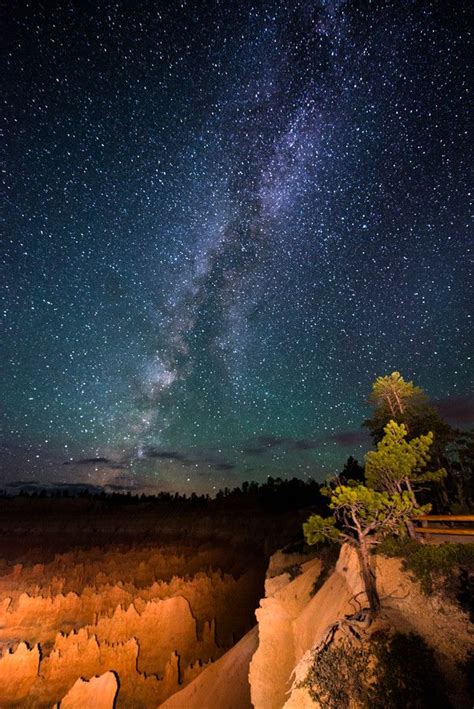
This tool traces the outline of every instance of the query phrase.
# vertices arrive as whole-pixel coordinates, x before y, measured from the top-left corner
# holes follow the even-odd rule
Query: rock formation
[[[314,595],[312,590],[321,568],[319,560],[315,559],[301,565],[301,573],[292,580],[287,572],[266,580],[266,595],[256,613],[259,625],[259,645],[251,660],[249,675],[252,705],[258,709],[314,709],[315,704],[305,689],[295,686],[305,677],[310,664],[312,651],[323,639],[329,627],[356,612],[365,598],[362,587],[357,556],[354,549],[346,545],[341,550],[335,569]],[[402,633],[416,633],[434,650],[437,662],[450,686],[451,696],[456,697],[455,706],[468,707],[465,679],[459,668],[465,663],[472,645],[472,628],[466,615],[445,598],[427,597],[422,594],[418,583],[401,570],[401,560],[377,555],[374,560],[382,606],[379,622]]]
[[[77,702],[99,690],[106,698],[115,676],[119,684],[116,707],[141,707],[156,706],[195,678],[239,639],[252,625],[254,608],[260,593],[260,571],[246,566],[244,553],[214,546],[193,547],[169,544],[162,547],[110,545],[106,548],[74,549],[38,563],[30,563],[27,558],[20,563],[1,562],[0,593],[0,706],[50,707],[59,702]],[[230,568],[234,573],[225,573],[222,569]]]
[[[139,535],[134,537],[131,520],[109,512],[105,501],[86,529],[82,501],[69,500],[70,515],[63,531],[54,515],[47,524],[47,541],[38,534],[42,524],[39,513],[14,529],[0,532],[0,641],[0,704],[1,708],[44,709],[86,706],[143,709],[161,706],[165,709],[284,709],[312,709],[315,705],[307,690],[296,685],[306,676],[313,652],[330,627],[355,612],[364,598],[357,557],[351,547],[343,546],[334,569],[329,570],[313,551],[298,554],[276,553],[271,557],[264,590],[262,568],[265,557],[262,548],[242,547],[216,538],[191,544],[184,528],[177,539],[158,542],[151,511],[148,518],[137,523]],[[418,583],[401,570],[400,560],[375,555],[378,589],[382,600],[381,621],[403,633],[415,632],[433,649],[457,707],[468,706],[460,665],[466,662],[472,636],[467,616],[445,598],[422,596]],[[162,524],[176,531],[179,521],[171,518]],[[201,532],[209,526],[205,519],[198,525]],[[101,541],[93,531],[100,525]]]
[[[37,645],[30,650],[25,642],[20,642],[16,649],[6,651],[0,659],[0,699],[2,703],[14,705],[23,701],[31,694],[38,677],[40,661],[40,653]]]
[[[256,612],[258,627],[242,639],[238,644],[205,670],[193,681],[162,704],[159,709],[200,709],[207,706],[217,709],[245,709],[252,706],[256,709],[313,709],[317,706],[306,689],[296,686],[306,675],[310,665],[313,651],[326,636],[328,629],[353,615],[364,601],[357,556],[351,547],[343,546],[333,571],[324,580],[324,566],[317,557],[305,562],[306,556],[277,554],[271,558],[264,595]],[[381,617],[371,627],[375,633],[385,626],[403,633],[417,633],[435,652],[436,660],[448,683],[454,706],[467,709],[471,705],[467,696],[466,679],[460,670],[472,646],[472,628],[466,615],[445,598],[427,597],[422,594],[418,583],[401,570],[400,560],[377,556],[373,560],[377,568],[378,587],[382,600]],[[258,629],[258,645],[254,634]]]
[[[93,677],[89,680],[78,679],[60,703],[60,709],[83,709],[83,707],[94,707],[94,709],[113,709],[115,700],[119,687],[116,675],[112,672],[107,672],[102,675],[97,677]]]
[[[193,682],[172,696],[161,705],[159,709],[203,709],[203,707],[211,707],[225,709],[251,709],[250,690],[248,678],[249,663],[258,645],[258,630],[256,626],[221,658],[204,669]]]

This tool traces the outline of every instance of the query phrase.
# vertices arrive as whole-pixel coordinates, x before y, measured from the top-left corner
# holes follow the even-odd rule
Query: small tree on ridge
[[[407,522],[414,516],[424,513],[429,507],[415,508],[408,491],[391,494],[377,491],[360,485],[338,485],[333,489],[326,489],[325,493],[331,498],[329,506],[333,513],[333,517],[325,518],[313,514],[302,526],[307,543],[311,545],[326,540],[341,543],[347,542],[357,550],[361,573],[371,613],[376,613],[380,607],[380,601],[376,587],[375,576],[370,564],[369,548],[372,540],[395,533],[404,535]]]

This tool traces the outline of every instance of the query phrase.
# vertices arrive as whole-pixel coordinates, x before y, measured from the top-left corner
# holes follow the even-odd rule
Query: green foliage
[[[403,535],[412,518],[422,512],[422,508],[415,508],[409,492],[396,493],[380,492],[355,483],[350,485],[337,485],[332,489],[327,489],[323,492],[330,497],[329,507],[333,512],[333,518],[324,518],[318,515],[312,515],[303,526],[304,535],[308,544],[314,544],[326,540],[333,542],[347,542],[356,547],[361,573],[370,610],[374,614],[380,609],[380,600],[377,591],[373,569],[370,567],[368,539],[369,535],[381,537],[394,533]]]
[[[349,456],[339,476],[339,479],[342,484],[348,484],[349,481],[353,481],[357,483],[364,483],[364,469],[353,456]]]
[[[398,633],[391,635],[380,633],[371,637],[370,642],[364,644],[344,639],[339,643],[328,646],[314,655],[313,662],[305,679],[298,686],[307,689],[312,700],[329,709],[349,709],[355,702],[365,709],[398,709],[403,706],[415,709],[443,707],[447,709],[450,705],[433,652],[419,636],[412,634],[406,635]]]
[[[452,507],[453,513],[462,513],[471,511],[474,506],[474,430],[456,434],[448,443],[445,449],[446,463],[447,463],[450,475],[449,483],[450,491],[452,497],[456,496],[458,501],[457,507]]]
[[[419,541],[411,539],[391,536],[387,536],[374,551],[374,553],[381,554],[388,557],[397,557],[406,559],[408,556],[424,546]]]
[[[377,378],[373,384],[371,393],[369,397],[369,403],[377,407],[383,406],[387,408],[391,415],[403,414],[410,406],[423,404],[427,402],[427,397],[423,390],[413,384],[413,382],[406,382],[400,373],[395,371],[390,375]]]
[[[314,544],[324,540],[355,543],[359,543],[361,539],[369,534],[378,533],[382,536],[392,533],[404,534],[404,526],[408,520],[425,510],[414,510],[413,502],[407,492],[391,494],[374,490],[362,485],[338,485],[333,489],[324,491],[330,498],[329,508],[334,511],[334,516],[330,518],[323,518],[318,515],[312,515],[303,526],[304,535],[308,544]]]
[[[412,572],[416,579],[420,581],[422,591],[427,594],[433,593],[437,577],[445,577],[451,581],[451,588],[454,589],[460,567],[463,567],[474,573],[474,544],[446,543],[434,545],[428,544],[424,545],[414,540],[404,540],[388,538],[378,548],[377,552],[389,557],[399,557],[403,559],[402,569]],[[444,588],[448,588],[450,584],[444,584]]]
[[[375,445],[384,438],[386,425],[391,421],[406,427],[407,431],[406,441],[410,441],[432,433],[433,439],[430,449],[431,467],[438,468],[431,477],[424,479],[438,483],[431,489],[435,496],[434,501],[440,511],[447,511],[454,501],[464,510],[472,508],[474,501],[474,431],[464,432],[456,431],[442,419],[438,410],[431,404],[425,393],[411,382],[406,382],[398,372],[393,372],[390,376],[376,378],[369,400],[373,407],[372,416],[363,423],[369,430]]]
[[[323,518],[318,515],[311,515],[303,525],[303,530],[306,541],[310,546],[328,540],[334,542],[340,541],[340,533],[336,526],[336,522],[335,518]]]
[[[433,443],[433,433],[429,432],[407,442],[407,428],[403,423],[399,424],[391,419],[384,429],[385,434],[382,440],[378,442],[376,451],[368,451],[365,457],[365,472],[367,483],[375,489],[383,489],[393,492],[401,492],[404,487],[411,489],[411,485],[423,482],[438,480],[446,475],[445,470],[427,471],[426,467],[431,457],[430,450]]]
[[[398,709],[399,707],[426,708],[434,709],[436,707],[446,709],[451,706],[444,685],[442,674],[439,669],[433,651],[419,635],[396,633],[388,639],[382,635],[374,639],[373,646],[374,654],[377,659],[376,680],[371,690],[370,709]]]

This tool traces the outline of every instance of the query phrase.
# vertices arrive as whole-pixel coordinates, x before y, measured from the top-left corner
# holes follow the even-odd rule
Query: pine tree
[[[358,555],[361,572],[370,609],[375,614],[380,608],[380,600],[377,592],[375,576],[370,565],[369,547],[371,541],[395,533],[404,534],[407,522],[413,517],[425,512],[430,507],[416,508],[408,491],[391,494],[374,490],[362,485],[338,485],[334,488],[324,490],[330,498],[329,508],[333,511],[333,517],[325,518],[313,514],[302,527],[307,543],[311,545],[326,540],[342,543],[346,542],[355,547]]]
[[[423,404],[427,401],[427,397],[423,390],[412,383],[414,382],[406,382],[400,373],[395,371],[391,375],[377,378],[374,382],[369,400],[373,405],[386,407],[390,413],[392,418],[402,416],[412,404]]]
[[[428,396],[420,387],[414,385],[411,381],[406,382],[400,372],[394,372],[390,375],[378,377],[373,384],[371,393],[369,397],[369,404],[373,406],[373,416],[364,422],[364,426],[368,428],[375,444],[379,442],[384,434],[384,428],[390,420],[406,425],[408,438],[416,437],[431,431],[436,435],[437,447],[436,454],[441,455],[447,440],[452,436],[452,429],[441,418],[437,410],[430,404]]]
[[[384,427],[384,437],[378,442],[376,451],[369,451],[365,457],[365,475],[368,485],[377,490],[385,490],[392,493],[408,491],[415,506],[418,505],[415,494],[416,486],[420,483],[439,480],[446,476],[446,471],[442,468],[435,471],[428,471],[427,467],[431,459],[431,453],[434,437],[431,431],[424,435],[407,440],[408,431],[404,424],[398,424],[392,420]]]

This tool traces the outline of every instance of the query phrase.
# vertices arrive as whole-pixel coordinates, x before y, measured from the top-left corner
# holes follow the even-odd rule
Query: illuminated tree
[[[380,609],[380,602],[376,587],[375,576],[370,564],[369,548],[370,544],[385,536],[395,533],[404,535],[407,522],[414,516],[424,513],[430,507],[416,508],[408,491],[391,494],[374,490],[360,484],[358,485],[338,485],[332,489],[326,489],[325,494],[330,497],[329,507],[333,512],[333,517],[325,518],[313,514],[302,527],[307,543],[311,545],[326,540],[341,543],[347,542],[355,548],[358,555],[361,573],[370,609],[374,614]]]
[[[422,403],[427,399],[426,395],[421,388],[417,387],[411,382],[406,382],[399,372],[394,371],[391,375],[382,377],[377,377],[372,387],[372,391],[368,401],[376,406],[385,406],[390,412],[393,419],[405,413],[408,407],[417,401]]]
[[[431,431],[435,432],[437,443],[437,455],[441,454],[446,442],[452,434],[451,428],[443,421],[435,408],[430,404],[428,396],[421,388],[405,380],[399,372],[394,372],[390,375],[377,378],[373,384],[369,402],[373,407],[373,415],[363,423],[368,428],[375,443],[381,440],[384,434],[384,428],[390,420],[404,424],[407,429],[408,437],[412,438]]]

